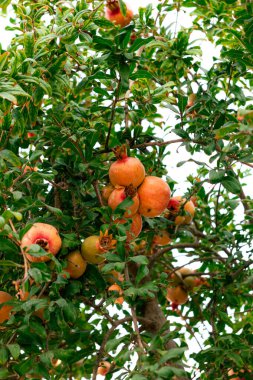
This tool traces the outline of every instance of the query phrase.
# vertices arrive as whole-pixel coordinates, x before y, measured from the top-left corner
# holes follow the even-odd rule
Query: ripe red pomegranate
[[[116,240],[113,239],[112,235],[109,235],[107,230],[104,234],[101,231],[99,236],[94,235],[90,236],[84,240],[81,246],[81,253],[83,257],[88,263],[93,264],[98,264],[102,263],[105,259],[103,255],[106,252],[113,248],[116,244]]]
[[[195,271],[189,268],[185,267],[178,270],[171,274],[170,278],[171,278],[173,286],[180,285],[181,285],[185,286],[188,290],[192,290],[194,287],[198,286],[196,280],[200,280],[195,276],[194,277]],[[192,273],[192,277],[191,275]]]
[[[129,242],[133,240],[138,237],[141,232],[142,228],[142,218],[140,214],[138,213],[136,213],[131,219],[127,218],[116,219],[114,223],[125,224],[129,222],[130,219],[131,221],[130,226],[128,230],[126,231],[127,241]]]
[[[162,179],[158,177],[154,176],[147,176],[141,185],[138,189],[138,193],[140,201],[139,213],[144,216],[152,218],[160,215],[166,208],[168,204],[170,197],[170,193],[171,193],[169,185]]]
[[[114,150],[117,161],[112,163],[109,169],[109,176],[110,180],[113,185],[126,186],[132,185],[137,188],[143,181],[145,176],[145,169],[143,165],[139,159],[135,157],[128,157],[127,155],[126,146],[122,145],[124,146],[118,147]]]
[[[166,299],[171,302],[172,302],[172,307],[175,308],[179,305],[185,304],[188,300],[188,294],[186,290],[184,290],[181,286],[177,286],[175,287],[171,287],[167,288],[167,292]]]
[[[189,224],[192,220],[194,216],[195,212],[195,208],[194,204],[191,200],[187,201],[186,198],[182,198],[181,196],[175,196],[170,199],[167,207],[169,211],[169,215],[171,215],[176,218],[174,219],[176,225],[180,225]],[[185,215],[176,215],[180,213],[181,209],[182,208],[183,208]]]
[[[105,11],[105,17],[110,21],[122,27],[123,27],[129,24],[133,18],[133,12],[127,7],[126,15],[125,16],[122,14],[120,9],[118,0],[107,0]]]
[[[97,375],[105,376],[109,371],[111,366],[111,365],[108,361],[103,361],[99,363],[99,366],[97,371]]]
[[[43,248],[47,253],[51,253],[55,256],[59,251],[61,247],[62,242],[57,229],[53,226],[49,224],[43,223],[35,223],[26,233],[23,237],[21,241],[21,247],[24,251],[29,261],[34,262],[45,262],[50,260],[50,257],[48,255],[42,256],[33,256],[28,254],[30,248],[32,244],[37,244]]]
[[[110,209],[115,210],[118,205],[124,201],[127,197],[131,197],[133,202],[133,204],[127,207],[125,212],[123,216],[127,218],[129,218],[133,216],[133,215],[137,213],[139,206],[139,198],[137,193],[137,189],[132,185],[130,185],[125,187],[115,188],[112,192],[108,200],[108,205],[112,208]]]
[[[2,306],[2,304],[9,301],[13,299],[13,298],[9,293],[2,291],[0,291],[0,324],[4,322],[10,318],[10,313],[13,307],[14,306],[8,305],[6,305]]]
[[[152,245],[157,245],[162,246],[170,244],[171,242],[170,234],[165,230],[162,230],[158,232],[154,235],[152,242]]]

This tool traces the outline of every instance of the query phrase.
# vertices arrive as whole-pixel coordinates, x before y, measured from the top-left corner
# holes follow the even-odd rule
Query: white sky
[[[175,145],[170,145],[171,153],[166,159],[166,163],[168,168],[168,174],[174,179],[178,181],[178,185],[176,186],[177,194],[184,193],[187,189],[187,184],[186,177],[190,174],[196,174],[197,165],[191,162],[189,162],[183,166],[178,168],[176,165],[179,161],[188,160],[191,156],[182,148],[177,153],[177,146]],[[213,56],[218,56],[219,50],[213,46],[210,42],[204,40],[204,35],[197,31],[192,34],[192,40],[198,40],[203,52],[202,61],[202,67],[209,69],[212,65],[212,60]],[[11,14],[9,13],[5,16],[0,18],[0,41],[4,49],[10,42],[14,32],[7,32],[4,30],[8,24],[8,18]],[[127,2],[134,12],[137,13],[139,7],[143,7],[151,3],[155,7],[160,2],[157,0],[142,0],[134,1],[132,0]],[[191,24],[191,18],[189,12],[187,13],[180,12],[177,24],[177,31],[182,27],[189,27]],[[163,115],[166,126],[175,124],[175,117],[171,111],[162,109],[161,112]],[[198,352],[200,348],[194,339],[188,340],[189,348],[189,352],[187,355],[191,352]],[[195,154],[194,159],[200,161],[205,161],[208,159],[201,153]],[[164,23],[166,24],[166,20],[170,25],[176,18],[176,12],[174,12],[174,16],[171,12],[168,20],[165,19]],[[179,137],[171,133],[163,136],[164,140],[168,140],[177,138]],[[246,194],[250,194],[252,191],[248,180],[248,183],[245,189]],[[187,363],[190,366],[195,366],[196,364],[193,360],[189,359]],[[199,341],[203,343],[203,338],[200,334],[196,334]],[[180,261],[180,265],[183,265],[186,260],[181,256]],[[159,130],[156,131],[162,137],[163,132]],[[97,376],[97,380],[105,379],[101,376]],[[196,265],[191,267],[196,270],[199,266]],[[201,330],[201,334],[207,335]],[[179,318],[176,318],[177,322],[179,322]],[[243,212],[241,208],[240,213]],[[113,308],[115,312],[117,309]]]

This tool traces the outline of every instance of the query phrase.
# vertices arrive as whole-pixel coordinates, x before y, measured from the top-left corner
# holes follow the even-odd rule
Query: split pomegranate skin
[[[53,226],[49,224],[37,222],[26,232],[21,241],[21,249],[23,249],[25,254],[29,261],[34,262],[45,262],[50,260],[50,255],[41,256],[37,256],[29,255],[28,251],[33,244],[37,244],[43,248],[46,252],[54,255],[55,256],[59,251],[61,247],[62,242],[57,229]]]

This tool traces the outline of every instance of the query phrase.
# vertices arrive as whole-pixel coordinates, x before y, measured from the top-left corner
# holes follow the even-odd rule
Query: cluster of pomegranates
[[[127,7],[125,16],[122,12],[119,5],[119,1],[117,0],[107,0],[106,5],[105,12],[105,16],[108,20],[121,27],[127,26],[130,23],[134,16],[132,10],[131,10]]]

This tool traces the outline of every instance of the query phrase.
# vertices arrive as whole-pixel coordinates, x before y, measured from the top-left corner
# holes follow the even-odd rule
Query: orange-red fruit
[[[139,188],[138,193],[140,201],[139,213],[144,216],[149,217],[155,217],[160,215],[166,208],[168,204],[170,197],[170,193],[171,193],[169,185],[162,179],[158,177],[154,176],[147,176]]]
[[[66,256],[67,266],[64,270],[69,273],[71,278],[76,279],[82,276],[86,269],[87,265],[87,263],[83,258],[79,250],[76,250],[70,253]]]
[[[189,268],[184,267],[171,274],[171,278],[173,285],[181,285],[179,284],[186,286],[188,290],[192,290],[195,286],[198,286],[196,281],[197,279],[194,275],[195,271]],[[192,276],[189,275],[193,274],[192,275]]]
[[[123,216],[127,218],[129,218],[136,214],[138,210],[139,206],[139,198],[137,193],[137,189],[135,188],[131,185],[127,186],[128,187],[115,188],[112,192],[108,200],[108,204],[111,209],[115,210],[117,206],[121,204],[128,196],[132,198],[133,204],[127,207],[126,206],[126,210]]]
[[[185,304],[188,300],[188,294],[181,286],[177,286],[175,287],[169,287],[167,290],[167,292],[166,299],[174,304],[179,305]]]
[[[237,376],[238,374],[238,372],[234,372],[233,368],[232,370],[231,368],[228,373],[228,376],[232,376],[235,375],[238,377],[229,378],[231,379],[229,380],[245,380],[245,378],[243,377],[239,377]],[[243,369],[239,371],[239,373],[243,373],[245,372]],[[249,370],[247,372],[251,373],[253,371]]]
[[[131,220],[130,226],[128,230],[126,232],[127,240],[128,242],[133,240],[138,237],[141,232],[142,228],[142,218],[140,214],[138,213],[137,213],[131,218],[125,218],[117,219],[116,218],[115,223],[124,224],[128,222]]]
[[[176,196],[171,198],[169,202],[167,207],[170,212],[170,214],[175,215],[179,213],[181,209],[182,206],[186,215],[177,215],[175,218],[175,223],[176,225],[180,225],[189,224],[192,220],[194,216],[195,212],[195,208],[194,204],[191,200],[187,201],[186,198],[182,198],[181,196]]]
[[[153,238],[152,245],[158,245],[162,246],[167,245],[171,243],[171,239],[169,234],[166,230],[162,230],[155,234]]]
[[[32,244],[37,244],[43,248],[46,252],[54,255],[55,256],[59,251],[61,247],[62,242],[57,229],[53,226],[45,223],[35,223],[27,232],[23,237],[21,241],[21,246],[30,262],[45,262],[50,260],[50,257],[48,255],[36,257],[28,254],[28,252]]]
[[[97,374],[100,375],[104,376],[109,372],[111,365],[108,361],[103,361],[99,363],[99,368],[98,366]]]
[[[36,134],[32,132],[28,132],[27,135],[28,138],[32,138],[36,136]]]
[[[0,291],[0,323],[2,323],[9,319],[10,317],[10,313],[13,307],[14,306],[8,305],[3,305],[2,307],[2,304],[9,301],[13,299],[13,298],[9,293],[2,291]]]
[[[107,5],[105,9],[105,17],[110,21],[122,27],[123,27],[129,24],[133,18],[133,12],[128,7],[127,9],[125,17],[121,12],[119,5],[118,0],[107,0]]]
[[[103,199],[103,200],[107,202],[110,196],[114,189],[114,186],[110,184],[107,185],[102,188],[101,194]]]
[[[110,180],[113,185],[126,186],[132,185],[137,188],[143,181],[145,176],[145,169],[143,165],[139,159],[135,157],[128,157],[126,151],[124,147],[119,147],[115,153],[118,160],[112,163],[109,169],[109,176]]]

